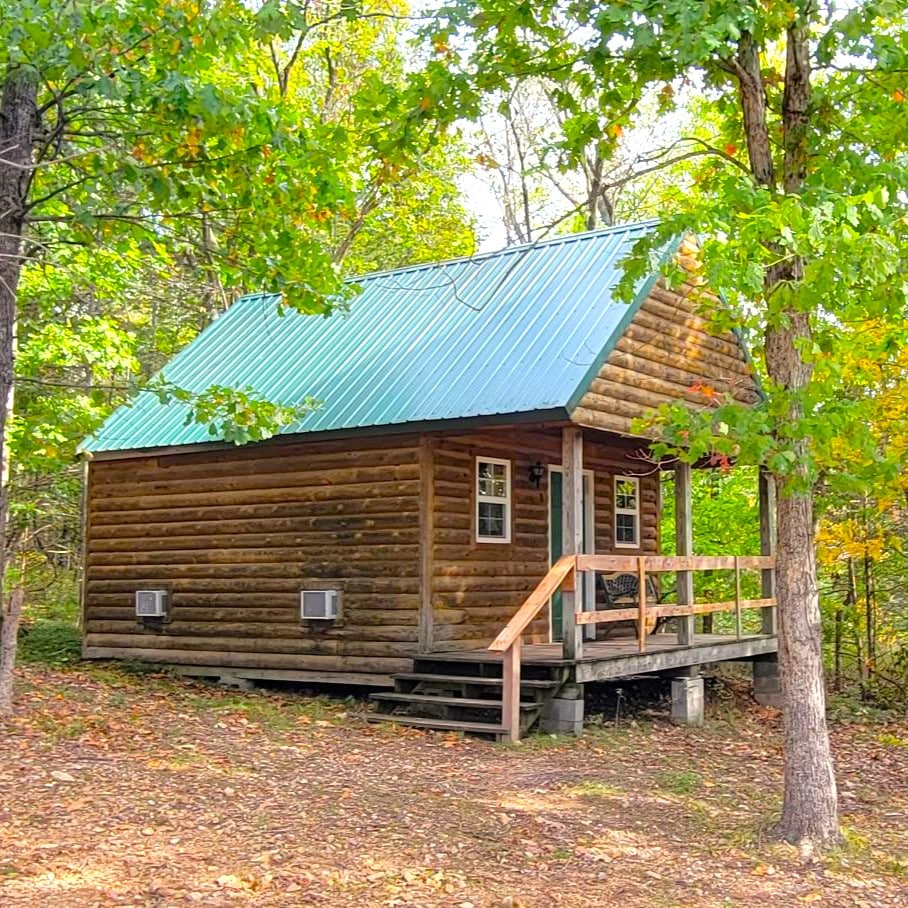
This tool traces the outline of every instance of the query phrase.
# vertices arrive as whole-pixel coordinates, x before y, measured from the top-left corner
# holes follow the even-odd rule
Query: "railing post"
[[[570,425],[562,430],[562,502],[563,530],[562,549],[564,555],[577,555],[582,552],[583,532],[583,440],[581,428]],[[581,585],[575,569],[574,585],[566,584],[562,592],[562,636],[564,658],[574,660],[582,657],[583,641],[583,628],[576,623],[575,616],[581,609]]]
[[[511,646],[503,652],[502,723],[504,730],[504,739],[510,742],[517,742],[520,738],[520,689],[522,637],[519,636]]]
[[[741,587],[739,563],[739,556],[735,555],[734,560],[735,605],[736,639],[741,640],[743,633],[743,628],[741,602]]]
[[[769,472],[761,468],[759,474],[759,512],[761,555],[768,556],[775,554],[776,544],[776,491],[774,479]],[[761,632],[766,635],[775,635],[777,631],[777,609],[769,607],[762,610]],[[776,598],[775,569],[769,568],[762,571],[761,593],[763,598]]]
[[[675,538],[676,556],[693,556],[692,499],[692,477],[690,464],[678,462],[675,468]],[[689,571],[677,571],[677,605],[694,605],[693,574]],[[692,646],[694,640],[695,616],[689,615],[677,619],[678,645]]]
[[[641,653],[645,652],[647,631],[646,624],[646,561],[645,557],[638,557],[637,562],[638,590],[638,648]]]

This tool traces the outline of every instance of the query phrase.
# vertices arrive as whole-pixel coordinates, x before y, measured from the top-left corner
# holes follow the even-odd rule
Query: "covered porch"
[[[692,483],[691,465],[674,463],[674,555],[585,553],[583,430],[576,425],[562,428],[561,508],[561,555],[488,648],[447,654],[448,660],[501,665],[503,735],[513,741],[520,736],[520,695],[523,666],[566,666],[566,681],[572,685],[649,673],[676,674],[683,693],[697,687],[698,666],[721,661],[753,660],[758,681],[776,685],[774,655],[777,651],[775,581],[775,492],[771,478],[761,470],[758,481],[760,556],[730,553],[705,557],[694,555]],[[694,577],[701,571],[728,572],[732,595],[722,601],[696,601]],[[534,622],[558,596],[560,600],[560,641],[547,643],[524,642]],[[601,578],[622,578],[620,597],[608,597],[605,607],[599,592],[605,585]],[[633,636],[598,638],[597,629],[614,627],[620,624],[633,626]]]
[[[638,454],[645,441],[587,425],[549,423],[537,427],[433,438],[428,446],[426,475],[434,477],[426,499],[424,533],[436,543],[424,547],[420,648],[410,669],[394,674],[395,691],[373,695],[379,710],[371,719],[515,740],[534,726],[550,732],[578,732],[583,726],[584,684],[657,673],[672,680],[673,717],[694,724],[702,719],[703,684],[698,667],[722,661],[752,661],[759,695],[777,691],[774,578],[774,492],[768,477],[759,477],[759,515],[754,507],[751,541],[741,551],[705,556],[694,555],[692,471],[690,465],[648,462]],[[674,555],[661,555],[660,522],[662,487],[659,475],[673,470],[674,527]]]

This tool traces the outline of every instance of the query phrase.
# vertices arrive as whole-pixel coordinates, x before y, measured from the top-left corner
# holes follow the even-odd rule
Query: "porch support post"
[[[583,441],[582,430],[576,426],[569,426],[562,429],[562,479],[563,555],[574,555],[582,553],[583,533]],[[581,592],[582,584],[577,576],[572,590],[562,591],[562,633],[564,658],[579,659],[582,654],[582,627],[575,622],[575,613],[581,609]]]
[[[761,555],[773,555],[776,550],[776,491],[774,477],[761,467],[759,474],[759,514]],[[774,636],[777,632],[777,609],[767,608],[762,610],[762,620],[761,633]],[[775,571],[765,569],[762,573],[762,598],[775,598]]]
[[[675,468],[675,547],[677,556],[693,556],[692,497],[692,477],[690,464],[678,462]],[[677,571],[677,601],[679,605],[690,605],[694,604],[693,575],[691,571]],[[693,615],[677,618],[678,644],[691,646],[694,641],[694,623],[695,619]]]

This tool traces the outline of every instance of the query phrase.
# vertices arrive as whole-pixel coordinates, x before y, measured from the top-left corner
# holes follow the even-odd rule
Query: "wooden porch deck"
[[[620,678],[724,661],[751,660],[756,657],[777,652],[778,644],[775,635],[754,635],[737,638],[731,635],[697,634],[690,645],[679,643],[677,633],[658,633],[647,638],[645,652],[640,652],[636,638],[618,638],[613,640],[585,641],[581,657],[573,660],[564,657],[561,643],[524,644],[521,649],[521,662],[525,665],[573,667],[573,680],[579,683]],[[446,662],[485,663],[502,663],[504,653],[482,648],[461,651],[427,654],[420,659],[431,659],[435,656]]]

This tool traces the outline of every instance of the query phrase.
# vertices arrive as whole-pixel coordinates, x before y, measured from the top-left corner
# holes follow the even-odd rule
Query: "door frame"
[[[583,469],[583,520],[584,554],[595,554],[596,541],[595,536],[595,472],[590,469]],[[552,542],[552,483],[551,478],[553,473],[563,474],[563,467],[559,464],[547,464],[547,528],[549,565],[553,563]],[[595,576],[589,572],[583,575],[581,591],[584,610],[595,610]],[[549,599],[549,638],[552,643],[555,639],[555,630],[553,624],[552,603]],[[589,631],[595,632],[595,626],[587,624],[584,628],[584,637]]]

